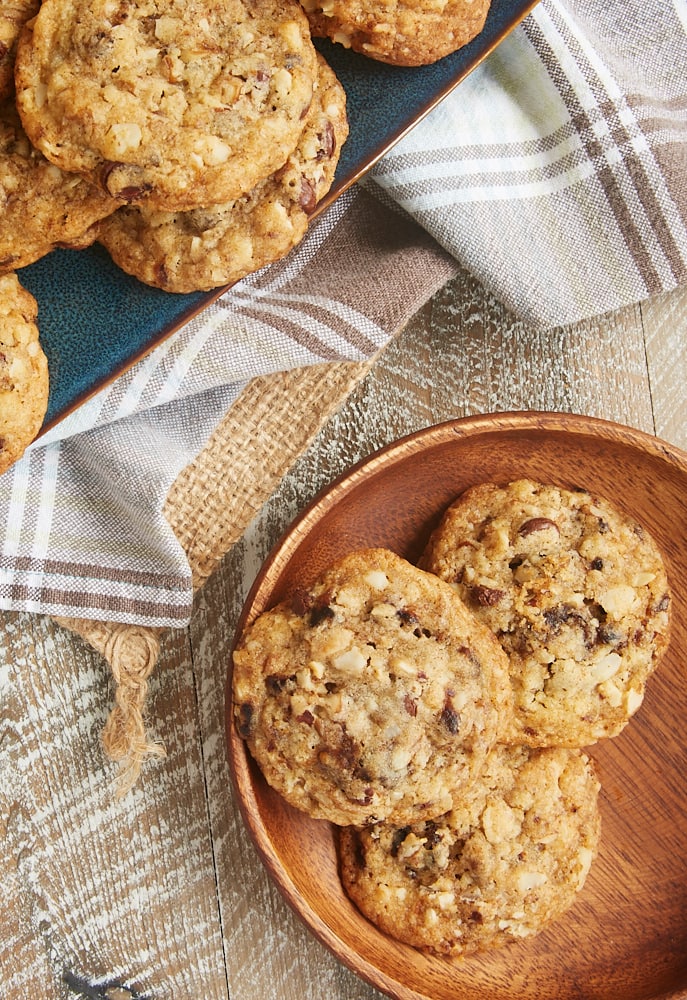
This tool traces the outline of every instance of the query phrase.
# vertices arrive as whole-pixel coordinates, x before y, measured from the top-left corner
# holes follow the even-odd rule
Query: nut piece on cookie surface
[[[450,506],[429,542],[420,564],[451,584],[479,619],[492,630],[508,655],[514,699],[513,724],[506,738],[534,746],[584,746],[618,734],[641,705],[647,680],[655,670],[668,644],[670,621],[670,592],[663,559],[648,531],[603,498],[582,489],[572,490],[522,479],[505,485],[481,484],[466,491]]]
[[[584,884],[597,851],[601,825],[598,803],[599,783],[590,760],[581,750],[557,748],[498,747],[492,752],[478,781],[460,798],[453,810],[430,821],[399,827],[384,823],[358,830],[352,827],[340,830],[339,843],[342,882],[347,893],[365,916],[387,933],[412,946],[448,958],[502,946],[537,934],[572,905]]]
[[[294,806],[312,816],[340,824],[364,825],[385,819],[401,823],[440,814],[452,805],[454,796],[473,782],[491,749],[510,706],[506,658],[492,634],[467,611],[450,586],[385,549],[365,549],[341,558],[311,586],[259,617],[241,638],[234,652],[233,701],[236,726],[269,783]]]
[[[37,303],[31,294],[21,286],[16,274],[0,275],[0,473],[4,472],[20,457],[39,431],[47,408],[49,385],[47,360],[40,344],[37,324]]]

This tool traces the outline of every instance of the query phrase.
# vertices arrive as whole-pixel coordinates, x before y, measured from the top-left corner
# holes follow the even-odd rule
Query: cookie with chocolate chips
[[[37,303],[31,294],[21,286],[15,273],[0,275],[0,473],[5,471],[20,457],[39,431],[47,408],[49,385],[49,378],[47,361],[39,341],[39,333],[37,325]]]
[[[52,164],[31,145],[23,129],[13,102],[9,100],[0,104],[0,274],[12,271],[34,262],[58,246],[80,248],[91,244],[93,237],[87,234],[93,224],[117,209],[118,203],[79,175],[67,173]]]
[[[260,180],[277,170],[296,146],[311,99],[317,71],[316,55],[305,16],[297,0],[136,0],[44,0],[37,16],[25,26],[19,41],[15,67],[16,101],[26,132],[44,156],[63,170],[82,174],[122,203],[145,203],[160,210],[177,211],[226,202],[250,191]]]
[[[144,282],[171,292],[206,290],[233,283],[248,274],[282,257],[305,236],[311,215],[332,184],[341,147],[348,134],[345,92],[331,69],[320,56],[318,76],[312,103],[296,148],[277,172],[255,186],[250,193],[232,202],[181,213],[158,212],[146,207],[124,207],[97,228],[98,240],[104,245],[117,265]]]
[[[403,823],[439,815],[474,781],[497,737],[510,703],[506,658],[493,635],[468,612],[450,586],[385,549],[367,549],[350,554],[333,565],[313,585],[255,619],[234,650],[233,711],[237,728],[268,781],[290,804],[312,816],[339,824],[365,825],[382,820]]]
[[[500,946],[535,935],[570,908],[582,888],[597,851],[601,825],[598,803],[599,783],[589,758],[580,750],[559,748],[539,749],[500,746],[492,752],[480,778],[444,816],[400,827],[382,823],[365,829],[345,828],[339,834],[342,885],[364,915],[385,932],[416,948],[445,957],[456,957]]]
[[[314,36],[327,38],[375,60],[398,65],[416,66],[430,64],[464,46],[482,31],[490,5],[490,0],[387,0],[302,0]]]
[[[429,542],[420,564],[452,585],[478,618],[494,632],[509,658],[514,707],[509,739],[535,746],[584,746],[619,733],[642,703],[646,684],[667,646],[669,633],[670,593],[662,556],[649,532],[603,498],[582,490],[570,490],[522,479],[506,485],[482,484],[468,490],[449,508]]]

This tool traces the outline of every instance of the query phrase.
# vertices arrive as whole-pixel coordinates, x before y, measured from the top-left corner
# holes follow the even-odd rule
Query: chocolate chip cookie
[[[414,66],[430,64],[464,46],[482,31],[490,5],[489,0],[369,0],[302,0],[315,37],[326,37],[373,59],[392,64]]]
[[[583,490],[569,490],[524,479],[506,485],[482,484],[468,490],[450,507],[428,544],[420,565],[452,584],[474,613],[494,632],[509,657],[514,709],[510,739],[536,746],[583,746],[618,734],[641,705],[646,683],[668,644],[670,593],[662,556],[646,528],[624,515],[607,500]]]
[[[493,635],[468,612],[450,586],[385,549],[365,549],[340,559],[311,586],[259,617],[241,638],[234,652],[233,711],[237,727],[267,779],[294,807],[334,823],[364,825],[384,819],[399,823],[439,815],[475,779],[496,740],[510,701],[506,658]]]
[[[296,0],[121,0],[44,0],[38,14],[23,30],[16,55],[15,76],[17,105],[28,136],[43,155],[65,171],[80,173],[122,203],[144,203],[163,211],[187,210],[238,198],[283,164],[299,140],[317,72],[315,52],[305,16]]]
[[[348,134],[345,93],[332,70],[320,56],[318,76],[312,103],[296,148],[277,172],[255,186],[250,193],[235,201],[181,213],[158,212],[146,207],[123,207],[98,228],[98,237],[118,266],[148,284],[173,292],[205,290],[232,283],[260,268],[281,258],[305,236],[311,215],[333,181],[341,147]]]
[[[0,473],[5,471],[20,457],[39,431],[47,408],[49,385],[48,364],[39,341],[39,334],[37,324],[37,303],[31,294],[21,286],[15,273],[0,275]]]
[[[29,143],[12,100],[0,103],[0,273],[16,270],[41,258],[57,246],[83,247],[93,241],[91,237],[84,240],[84,235],[94,223],[116,210],[118,203],[82,177],[66,173],[48,161]]]
[[[339,833],[342,884],[363,914],[390,935],[421,950],[448,957],[464,955],[536,935],[571,906],[583,886],[597,851],[601,823],[598,805],[599,784],[590,761],[581,750],[559,748],[539,749],[500,746],[491,753],[482,776],[445,816],[400,827],[383,823],[363,829],[345,828]]]

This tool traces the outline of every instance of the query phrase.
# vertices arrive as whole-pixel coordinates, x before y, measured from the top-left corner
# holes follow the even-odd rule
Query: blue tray
[[[47,429],[152,350],[221,294],[224,289],[180,295],[148,287],[115,267],[105,250],[97,245],[82,251],[57,250],[19,272],[20,280],[38,301],[41,338],[50,368],[50,396],[43,430]],[[350,135],[342,150],[334,184],[317,211],[321,211],[368,170],[386,152],[487,56],[533,7],[538,0],[494,0],[482,33],[461,50],[428,67],[395,67],[373,61],[327,41],[315,42],[346,90]]]

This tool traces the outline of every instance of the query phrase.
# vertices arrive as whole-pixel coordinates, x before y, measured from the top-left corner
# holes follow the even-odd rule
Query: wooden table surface
[[[459,274],[416,315],[286,478],[256,521],[199,594],[190,628],[167,633],[148,693],[150,730],[166,745],[167,757],[149,763],[134,789],[120,800],[115,795],[116,768],[104,758],[99,737],[114,696],[108,665],[82,641],[43,616],[3,613],[0,646],[0,910],[0,996],[5,1000],[52,1000],[76,996],[162,1000],[362,1000],[380,995],[337,962],[296,920],[271,884],[246,835],[231,793],[224,731],[224,683],[234,627],[247,589],[271,544],[313,494],[353,462],[406,433],[453,417],[502,410],[536,409],[570,411],[619,421],[687,448],[687,289],[571,327],[535,332],[516,320],[465,274]]]

